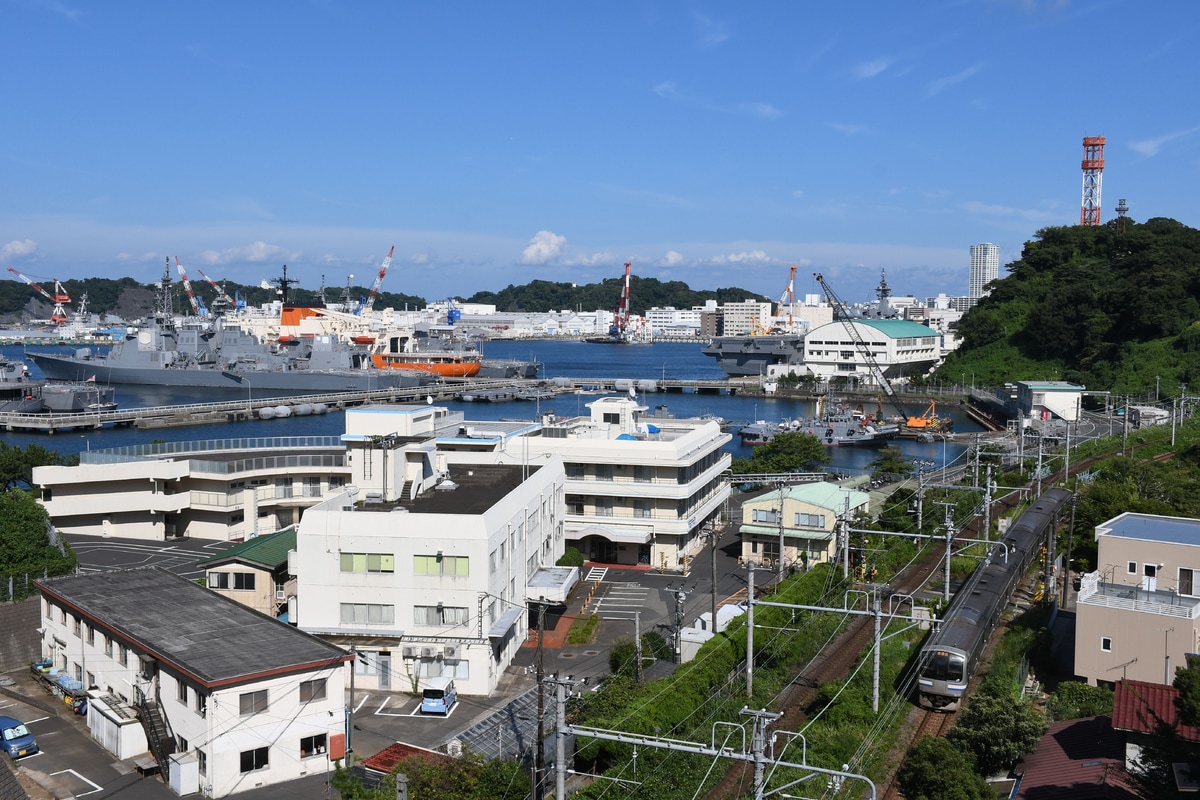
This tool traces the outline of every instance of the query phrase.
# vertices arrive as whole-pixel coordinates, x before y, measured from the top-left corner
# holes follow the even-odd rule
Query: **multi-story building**
[[[873,380],[871,366],[861,350],[865,347],[889,381],[900,381],[907,377],[924,374],[934,367],[942,355],[939,334],[925,325],[905,320],[855,320],[850,323],[855,329],[862,346],[853,338],[841,321],[822,326],[811,331],[804,340],[804,363],[809,372],[824,380],[841,377],[865,381]]]
[[[730,490],[723,476],[733,457],[721,449],[732,439],[714,419],[642,418],[647,408],[628,396],[611,396],[588,403],[588,415],[568,417],[546,414],[540,422],[467,422],[461,413],[434,406],[393,406],[347,411],[347,441],[353,484],[367,491],[378,491],[383,475],[393,489],[411,485],[428,469],[441,470],[445,465],[478,463],[537,464],[556,458],[563,461],[566,473],[564,530],[566,541],[592,560],[623,564],[645,564],[676,571],[684,558],[700,548],[705,527],[724,507]],[[404,439],[425,437],[427,457],[409,447],[403,469],[396,454],[391,455],[389,469],[384,461]]]
[[[452,677],[461,694],[490,695],[526,636],[530,604],[562,605],[578,576],[578,569],[553,566],[564,552],[564,474],[561,460],[553,458],[526,465],[443,464],[425,438],[396,436],[389,441],[367,439],[368,446],[356,451],[366,483],[309,509],[299,525],[294,565],[298,599],[288,616],[302,629],[353,648],[358,685],[382,690],[419,692],[427,678]]]
[[[832,560],[838,551],[837,524],[840,517],[849,520],[869,513],[869,494],[825,482],[813,482],[783,487],[746,501],[742,504],[741,537],[741,561],[769,568],[779,568],[781,540],[783,544],[783,566],[790,568],[804,568]]]
[[[722,335],[742,335],[768,332],[770,328],[772,319],[772,302],[747,299],[740,302],[727,302],[721,306],[723,314],[723,324]]]
[[[177,537],[222,540],[239,540],[285,528],[297,522],[302,510],[344,486],[349,471],[345,463],[345,447],[337,437],[266,437],[190,442],[170,442],[81,452],[79,466],[43,466],[33,468],[33,482],[41,491],[40,499],[58,530],[69,533],[162,541]]]
[[[980,299],[988,294],[987,286],[998,278],[999,272],[999,249],[997,245],[990,243],[971,245],[970,253],[969,293],[968,298],[970,306],[976,305]]]
[[[178,794],[202,793],[216,798],[317,773],[326,774],[345,753],[344,664],[352,657],[341,649],[255,611],[170,572],[156,568],[86,573],[37,581],[43,597],[43,654],[55,669],[71,674],[89,688],[88,725],[93,737],[121,760],[151,751]]]
[[[1200,651],[1200,520],[1126,512],[1096,527],[1097,570],[1083,576],[1076,605],[1075,674],[1093,684],[1111,685],[1122,678],[1165,684],[1173,682],[1175,667],[1186,666],[1185,656]]]
[[[296,532],[294,526],[276,533],[260,535],[234,545],[199,563],[199,567],[205,570],[205,583],[211,590],[270,616],[286,621],[290,598],[294,598],[296,593],[294,577],[289,574],[289,554],[296,550]]]

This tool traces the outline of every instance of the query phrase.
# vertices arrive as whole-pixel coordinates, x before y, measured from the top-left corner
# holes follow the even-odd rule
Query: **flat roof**
[[[370,512],[390,512],[402,507],[412,513],[478,515],[502,500],[540,469],[542,465],[450,464],[447,468],[447,480],[413,498],[383,503],[360,503],[354,510]]]
[[[1136,540],[1193,545],[1200,545],[1200,519],[1183,518],[1126,512],[1096,527],[1096,537],[1109,536]]]
[[[333,667],[351,657],[344,650],[159,567],[142,568],[64,576],[35,581],[49,600],[79,613],[120,635],[152,657],[189,676],[206,688],[217,688],[290,673]]]

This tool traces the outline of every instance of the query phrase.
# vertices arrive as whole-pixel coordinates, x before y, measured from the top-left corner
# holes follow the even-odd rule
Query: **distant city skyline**
[[[0,267],[13,267],[39,280],[126,277],[154,283],[167,256],[214,277],[252,284],[274,278],[284,263],[303,288],[370,284],[390,246],[397,251],[383,289],[437,300],[541,280],[584,284],[620,277],[626,260],[637,277],[684,281],[694,289],[742,288],[778,299],[796,263],[796,296],[820,292],[811,274],[820,270],[847,302],[869,300],[882,269],[899,295],[968,295],[970,245],[995,242],[1002,268],[1042,228],[1079,222],[1083,136],[1107,137],[1102,219],[1111,220],[1122,196],[1134,222],[1165,215],[1193,227],[1200,222],[1200,203],[1190,185],[1200,165],[1200,120],[1171,88],[1199,67],[1188,20],[1197,17],[1192,5],[1170,0],[1153,15],[1125,0],[975,0],[922,7],[871,0],[856,5],[661,3],[477,5],[470,7],[366,2],[85,5],[66,0],[1,0],[10,70],[5,135],[0,147]]]

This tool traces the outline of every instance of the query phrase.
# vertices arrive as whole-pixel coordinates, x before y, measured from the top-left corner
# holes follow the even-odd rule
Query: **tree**
[[[396,796],[396,774],[406,775],[409,796],[426,800],[491,800],[498,797],[527,797],[531,788],[531,782],[528,774],[519,762],[512,760],[485,760],[481,755],[467,751],[460,758],[413,755],[398,762],[389,776],[374,789],[363,788],[360,778],[339,765],[331,780],[331,784],[345,800],[393,800]]]
[[[0,441],[0,481],[5,489],[32,486],[32,467],[59,464],[63,462],[58,453],[49,450],[39,445],[29,445],[24,448],[13,446]]]
[[[818,438],[806,433],[794,432],[785,432],[775,436],[773,440],[757,448],[751,459],[735,459],[731,465],[732,473],[737,474],[774,473],[820,471],[831,459],[829,454]]]
[[[901,450],[895,447],[888,446],[881,449],[876,456],[869,464],[872,478],[881,478],[895,476],[907,476],[912,472],[913,464],[913,459],[904,455]]]
[[[1114,695],[1113,690],[1105,687],[1093,687],[1078,681],[1065,681],[1060,683],[1051,695],[1048,704],[1048,710],[1054,720],[1067,720],[1102,715],[1111,715],[1113,711]]]
[[[61,538],[56,544],[51,544],[49,518],[44,508],[27,492],[16,489],[0,492],[0,574],[4,579],[0,581],[0,599],[18,599],[25,596],[28,583],[25,579],[68,574],[74,571],[77,561],[74,553]],[[7,598],[8,576],[14,576],[14,598]]]
[[[979,772],[985,776],[1009,771],[1023,755],[1034,750],[1041,736],[1046,732],[1048,725],[1044,715],[1027,703],[1016,700],[1011,695],[992,692],[984,688],[974,694],[958,722],[946,738],[959,749],[972,753]]]
[[[996,795],[983,778],[974,773],[971,754],[960,751],[945,739],[931,736],[926,736],[909,749],[897,776],[899,787],[906,800],[994,800]]]
[[[1189,657],[1186,668],[1177,668],[1173,686],[1180,691],[1175,699],[1175,703],[1181,723],[1193,726],[1200,724],[1200,660]]]

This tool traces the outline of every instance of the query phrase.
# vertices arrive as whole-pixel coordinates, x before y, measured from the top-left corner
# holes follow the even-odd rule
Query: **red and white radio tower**
[[[1105,137],[1083,137],[1084,157],[1082,163],[1083,179],[1081,216],[1079,224],[1097,226],[1101,224],[1101,199],[1102,173],[1104,165],[1104,153]]]

